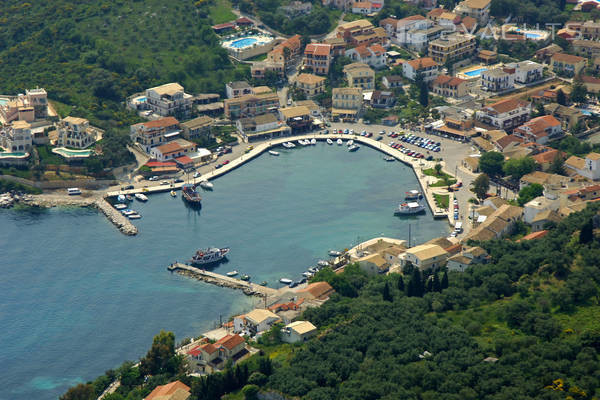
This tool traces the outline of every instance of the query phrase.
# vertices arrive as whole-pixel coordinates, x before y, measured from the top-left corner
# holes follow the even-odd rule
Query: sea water
[[[327,257],[327,250],[347,248],[372,237],[381,235],[408,239],[408,224],[412,225],[412,243],[417,244],[448,233],[447,221],[433,221],[431,214],[400,218],[392,215],[405,191],[419,187],[413,171],[399,162],[384,162],[382,154],[365,146],[350,154],[345,146],[321,144],[288,150],[279,149],[280,157],[273,157],[266,153],[247,164],[214,181],[214,192],[202,192],[202,209],[198,211],[186,207],[179,194],[173,199],[168,193],[150,196],[147,204],[135,201],[129,205],[144,217],[133,222],[141,232],[135,237],[124,236],[101,214],[92,209],[64,208],[37,211],[0,210],[0,327],[0,375],[1,399],[54,399],[72,385],[90,380],[127,360],[137,360],[146,353],[155,334],[162,329],[174,331],[178,340],[187,336],[197,336],[233,314],[246,311],[254,300],[237,291],[218,287],[168,272],[166,268],[171,262],[188,260],[197,249],[212,246],[231,247],[228,262],[214,268],[221,274],[235,269],[250,276],[254,282],[268,281],[269,286],[280,287],[279,278],[299,279],[308,267]]]

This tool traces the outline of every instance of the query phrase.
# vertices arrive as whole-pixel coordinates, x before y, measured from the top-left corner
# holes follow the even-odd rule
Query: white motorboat
[[[350,140],[348,140],[346,144],[348,145],[346,146],[351,146],[355,143],[354,142],[351,138]]]
[[[317,139],[313,138],[310,140],[310,144],[312,145],[316,145],[316,140]]]
[[[148,201],[148,197],[145,195],[141,193],[137,193],[133,196],[139,201],[143,201],[142,202]]]
[[[384,160],[388,162],[392,162],[397,160],[393,157],[389,156],[388,157],[384,157]]]
[[[352,152],[356,151],[361,147],[357,145],[352,144],[354,145],[352,145],[348,147],[348,151]]]
[[[328,138],[327,140],[327,144],[330,145],[334,144],[333,143],[333,141],[332,140]]]
[[[171,197],[176,197],[177,195],[175,191],[173,190],[171,190],[170,193]]]
[[[118,210],[123,210],[127,208],[128,206],[125,204],[119,203],[114,205],[114,208]]]
[[[200,187],[206,190],[213,190],[214,186],[212,183],[207,180],[204,180],[199,183]]]
[[[417,200],[422,198],[422,193],[417,190],[411,190],[406,192],[405,193],[405,200]]]
[[[288,149],[293,148],[296,146],[292,143],[290,142],[286,142],[282,144],[283,146],[284,147]]]
[[[194,266],[201,265],[205,265],[215,263],[220,261],[226,257],[230,250],[229,248],[208,248],[206,249],[202,249],[197,251],[194,255],[190,261]]]
[[[303,146],[309,146],[311,144],[309,140],[307,139],[305,140],[303,140]]]
[[[340,137],[338,140],[337,138],[337,143],[338,145],[342,145],[343,143],[342,139]]]
[[[288,285],[292,283],[293,281],[290,279],[284,278],[279,279],[280,283]]]
[[[304,142],[305,141],[301,139],[296,142],[301,145],[305,145]]]
[[[126,196],[121,194],[117,196],[117,200],[118,202],[125,203],[126,201]]]
[[[227,272],[226,275],[230,277],[232,277],[238,275],[239,272],[236,270],[232,270],[234,271]]]
[[[134,213],[126,216],[130,219],[140,219],[141,217],[141,215],[137,213]]]
[[[338,257],[342,255],[343,254],[339,251],[331,250],[327,253],[331,256],[334,257]]]
[[[313,274],[317,273],[319,270],[319,268],[317,267],[310,267],[308,268],[308,272],[309,272]]]
[[[320,260],[316,263],[321,267],[325,267],[329,266],[329,263],[327,261],[323,260]]]
[[[137,212],[133,210],[129,209],[125,209],[127,210],[122,210],[121,213],[126,216],[129,217],[131,215],[137,214]]]
[[[276,151],[270,150],[269,149],[269,154],[275,156],[279,156],[280,153]]]
[[[307,278],[309,278],[313,276],[313,273],[311,272],[306,271],[308,272],[303,272],[302,275]]]
[[[395,215],[408,215],[417,214],[425,211],[425,206],[417,202],[410,202],[408,203],[404,203],[400,204],[398,208],[395,212]]]

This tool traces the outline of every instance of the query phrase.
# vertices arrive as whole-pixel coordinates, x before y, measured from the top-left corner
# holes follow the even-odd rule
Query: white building
[[[25,121],[16,121],[4,128],[0,132],[0,146],[9,152],[27,152],[31,149],[33,141],[33,135],[31,129],[31,125]]]
[[[400,44],[402,44],[411,49],[421,52],[427,49],[430,42],[437,39],[441,37],[442,33],[448,29],[438,25],[434,25],[424,29],[412,29],[406,32],[405,35],[404,42]]]
[[[186,117],[190,114],[192,107],[192,96],[184,92],[184,88],[177,83],[169,83],[163,85],[151,88],[146,90],[146,104],[154,113],[164,117],[169,116],[175,116]]]
[[[577,174],[592,180],[596,180],[600,179],[600,154],[592,152],[583,158],[572,156],[564,162],[566,167],[576,172]]]
[[[285,326],[281,331],[281,337],[282,341],[289,343],[293,343],[306,341],[317,333],[317,328],[311,323],[307,321],[295,321]]]
[[[433,244],[425,244],[417,246],[408,249],[400,256],[402,261],[402,266],[405,266],[409,262],[415,266],[422,270],[431,269],[429,268],[435,269],[445,265],[448,255],[448,254],[441,246]]]
[[[274,324],[281,321],[280,317],[276,314],[266,309],[255,309],[246,314],[234,317],[234,332],[238,333],[241,332],[247,332],[252,335],[269,329]]]
[[[497,92],[506,90],[514,88],[514,74],[506,71],[500,68],[495,68],[493,69],[486,70],[481,73],[481,83],[482,87],[489,91]]]
[[[530,119],[531,111],[531,104],[528,102],[520,99],[510,98],[511,99],[502,100],[485,107],[476,113],[476,118],[483,123],[493,126],[496,128],[505,130],[511,130],[521,125]]]
[[[97,128],[90,126],[88,119],[67,116],[61,120],[58,125],[58,135],[57,146],[62,147],[68,147],[80,149],[84,149],[95,143],[102,136],[102,131]]]
[[[547,198],[543,196],[539,196],[525,204],[524,209],[523,219],[525,223],[531,224],[537,215],[541,212],[547,210],[558,210],[560,206],[560,200],[552,200]]]
[[[378,69],[384,68],[387,64],[386,59],[386,50],[379,44],[373,44],[367,47],[363,45],[345,51],[345,56],[350,58],[355,62],[360,62],[368,65],[373,68]]]
[[[517,63],[511,63],[507,64],[505,69],[510,69],[514,70],[514,81],[518,83],[525,84],[535,82],[543,78],[543,65],[529,60],[525,60]]]
[[[150,148],[150,155],[157,160],[161,162],[172,160],[176,159],[183,156],[188,156],[194,155],[197,149],[197,145],[196,144],[183,139],[177,139],[170,142],[154,147]]]
[[[454,12],[463,16],[469,16],[476,19],[480,27],[484,27],[487,23],[489,19],[490,14],[491,0],[463,0],[455,7]]]
[[[428,57],[421,58],[408,61],[403,64],[403,74],[406,78],[414,81],[420,73],[425,82],[430,82],[436,79],[439,74],[439,65],[432,58]]]

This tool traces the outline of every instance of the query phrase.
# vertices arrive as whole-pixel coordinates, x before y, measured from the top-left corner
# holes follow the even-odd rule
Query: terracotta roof
[[[582,76],[581,78],[584,83],[596,84],[600,84],[600,79],[592,76],[589,76],[585,75],[587,76]]]
[[[593,160],[599,160],[600,158],[600,154],[598,153],[592,152],[585,156],[586,159]]]
[[[518,240],[518,242],[532,240],[539,239],[547,235],[550,232],[547,230],[541,230],[543,231],[533,232],[525,236]]]
[[[547,130],[548,129],[562,125],[555,117],[551,115],[545,115],[533,119],[527,122],[516,129],[516,132],[526,134],[530,134],[538,138],[543,137],[548,135]]]
[[[357,2],[353,3],[352,7],[355,8],[366,8],[370,9],[371,7],[371,2],[365,1],[359,1],[361,2]]]
[[[420,15],[411,15],[413,16],[406,17],[400,20],[401,21],[410,21],[423,20],[427,19],[424,16]]]
[[[145,122],[141,124],[147,129],[160,128],[165,128],[171,126],[180,124],[179,123],[179,121],[173,117],[166,117],[161,119]]]
[[[498,113],[505,113],[520,107],[525,107],[530,104],[524,100],[513,98],[502,100],[485,107],[488,109],[492,109]]]
[[[495,144],[502,150],[506,148],[509,144],[517,142],[522,144],[523,140],[523,139],[514,135],[507,135],[495,141]]]
[[[296,321],[286,325],[286,329],[287,328],[294,330],[297,334],[301,335],[313,332],[317,329],[313,324],[308,321]]]
[[[443,250],[447,251],[446,252],[453,255],[458,253],[460,252],[462,248],[462,244],[458,243],[455,244]]]
[[[482,9],[489,5],[491,2],[491,0],[465,0],[464,2],[467,7],[474,9]]]
[[[427,260],[435,257],[447,255],[447,253],[441,246],[432,244],[425,244],[409,248],[406,252],[412,254],[421,260]]]
[[[586,58],[581,57],[563,53],[556,53],[552,56],[552,60],[554,60],[559,61],[564,63],[573,64],[581,62],[586,61]]]
[[[585,168],[585,159],[575,156],[571,156],[566,160],[564,164],[568,167],[570,167],[576,169],[581,169]]]
[[[234,21],[238,24],[253,24],[253,21],[246,17],[241,17]]]
[[[299,82],[310,85],[315,85],[324,81],[325,81],[325,78],[323,77],[312,74],[304,73],[302,73],[297,76],[296,81]]]
[[[407,62],[413,69],[417,71],[422,69],[437,66],[439,65],[431,58],[429,57],[424,57],[417,59],[411,60]]]
[[[237,346],[245,342],[244,338],[237,334],[233,335],[228,335],[218,340],[215,344],[221,345],[229,350],[231,350]]]
[[[433,8],[427,15],[428,17],[433,18],[437,17],[444,13],[445,11],[444,9],[440,8]]]
[[[329,56],[331,48],[331,44],[316,43],[312,43],[307,45],[304,51],[305,54],[311,54],[317,56]]]
[[[330,296],[329,295],[334,292],[334,290],[329,283],[325,282],[316,282],[310,284],[304,289],[298,291],[298,293],[307,293],[311,294],[314,298],[319,299],[323,299]]]
[[[217,30],[229,28],[235,28],[235,23],[231,22],[226,22],[228,23],[224,23],[215,25],[212,26],[213,29]]]
[[[385,54],[386,51],[384,47],[377,43],[370,45],[369,49],[377,55]]]
[[[433,85],[447,85],[452,87],[456,87],[465,82],[467,81],[460,78],[446,75],[439,75],[434,81]]]
[[[556,149],[552,149],[532,156],[533,159],[539,164],[549,163],[555,160],[557,156],[561,156],[565,153],[560,152]]]
[[[179,381],[175,381],[168,384],[156,387],[144,400],[174,400],[187,399],[190,395],[190,387]]]
[[[167,143],[157,147],[157,148],[163,155],[179,151],[183,148],[176,142],[170,142],[168,143]]]

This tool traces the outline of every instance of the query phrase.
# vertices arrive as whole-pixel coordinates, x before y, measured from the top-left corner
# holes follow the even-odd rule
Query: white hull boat
[[[313,276],[313,273],[306,271],[308,272],[303,272],[302,275],[307,278],[309,278]]]
[[[342,253],[338,251],[332,250],[331,249],[328,253],[329,255],[333,257],[337,257],[341,256]]]
[[[199,182],[200,187],[206,190],[213,190],[214,186],[212,183],[206,180]]]
[[[327,140],[327,144],[330,145],[334,144],[333,143],[333,141],[332,140],[328,138]]]
[[[283,145],[285,148],[291,149],[289,148],[293,148],[296,146],[292,143],[291,142],[287,142],[283,143]]]
[[[127,205],[125,204],[116,204],[115,203],[114,208],[118,210],[123,210],[127,208]]]
[[[141,217],[141,215],[137,213],[133,213],[135,214],[131,214],[127,216],[130,219],[140,219]]]
[[[361,146],[355,145],[351,145],[350,147],[349,145],[348,151],[351,152],[357,151],[360,147]]]
[[[145,195],[141,193],[137,193],[133,196],[139,201],[143,201],[142,202],[148,201],[148,197]]]
[[[280,283],[288,285],[292,283],[293,281],[290,279],[284,278],[279,279]]]
[[[314,138],[312,138],[310,142],[311,145],[316,145],[316,139]]]
[[[343,143],[342,139],[338,139],[337,142],[338,145],[343,145]]]
[[[232,277],[238,275],[239,272],[236,270],[232,270],[234,271],[227,272],[226,275],[230,277]]]
[[[323,260],[320,260],[316,263],[321,267],[325,267],[329,266],[329,263],[327,261]]]
[[[425,211],[425,206],[416,202],[410,202],[408,203],[404,203],[399,205],[398,209],[395,211],[395,215],[411,215],[420,213]]]
[[[354,143],[355,142],[351,139],[347,141],[347,146],[352,146]]]
[[[269,154],[273,156],[279,156],[279,152],[271,150],[269,150]]]

